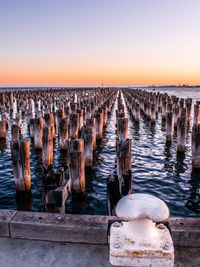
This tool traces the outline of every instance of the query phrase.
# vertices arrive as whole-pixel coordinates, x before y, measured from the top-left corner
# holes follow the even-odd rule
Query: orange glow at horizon
[[[115,70],[117,69],[111,70],[95,69],[89,68],[73,70],[53,69],[45,69],[47,70],[29,68],[25,69],[19,69],[11,68],[8,70],[0,70],[1,74],[0,79],[0,86],[46,86],[79,85],[89,85],[110,84],[118,85],[122,84],[133,85],[148,85],[155,84],[153,85],[170,84],[187,84],[191,85],[200,84],[200,77],[196,73],[162,72],[139,70]]]

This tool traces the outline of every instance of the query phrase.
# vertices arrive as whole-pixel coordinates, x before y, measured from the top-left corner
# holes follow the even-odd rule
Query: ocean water
[[[132,138],[132,187],[133,193],[148,193],[156,196],[164,200],[169,207],[172,216],[181,216],[200,217],[200,172],[196,172],[192,171],[191,158],[191,125],[187,132],[187,149],[185,154],[177,157],[176,150],[176,141],[175,137],[171,146],[166,146],[165,142],[166,130],[161,121],[160,114],[154,126],[142,119],[139,127],[132,121],[126,107],[125,109],[126,116],[129,120],[129,138]],[[107,127],[104,132],[102,143],[98,144],[95,154],[94,165],[92,169],[86,169],[86,194],[84,198],[74,198],[71,194],[66,201],[65,210],[66,213],[94,214],[108,214],[107,203],[107,178],[109,174],[113,172],[115,165],[115,140],[116,136],[115,129],[116,118],[115,111],[117,107],[117,103],[115,103],[108,121]],[[16,193],[12,168],[12,164],[10,146],[10,127],[8,131],[6,143],[0,142],[0,208],[15,209],[26,209],[34,211],[44,211],[42,196],[42,181],[41,154],[34,150],[32,140],[31,143],[31,179],[32,185],[31,196],[24,201]],[[176,95],[182,98],[192,97],[193,101],[200,100],[200,89],[196,88],[177,88],[175,89],[164,88],[155,90],[161,92],[165,92],[171,95]],[[53,168],[56,169],[66,164],[63,156],[60,151],[59,147],[58,132],[54,145],[54,163]],[[22,120],[22,136],[30,139],[28,134],[26,120]],[[153,91],[149,87],[147,91]]]

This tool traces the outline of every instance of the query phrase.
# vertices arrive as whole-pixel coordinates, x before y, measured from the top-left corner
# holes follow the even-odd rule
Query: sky
[[[200,0],[194,0],[0,0],[0,86],[56,86],[79,85],[99,85],[103,84],[118,85],[132,85],[191,84],[200,84]]]

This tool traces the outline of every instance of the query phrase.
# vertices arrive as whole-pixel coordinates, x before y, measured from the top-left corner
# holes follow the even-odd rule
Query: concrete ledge
[[[107,244],[110,226],[114,221],[122,221],[115,216],[85,215],[77,215],[49,213],[4,210],[0,210],[0,236],[5,237],[38,240],[62,242],[82,243],[93,244]],[[200,247],[200,218],[185,218],[181,217],[179,218],[171,218],[167,224],[171,231],[173,241],[175,247]]]
[[[42,240],[62,242],[87,243],[94,244],[107,244],[107,237],[108,221],[107,216],[77,215],[60,214],[31,212],[24,212],[18,211],[15,216],[10,223],[10,234],[12,238],[18,238],[38,240]]]
[[[3,237],[8,237],[10,236],[9,225],[10,222],[13,217],[16,213],[18,211],[4,210],[0,210],[0,236]]]
[[[179,218],[170,218],[169,222],[169,226],[171,230],[172,237],[174,244],[175,247],[200,247],[200,218],[185,218],[181,217]]]

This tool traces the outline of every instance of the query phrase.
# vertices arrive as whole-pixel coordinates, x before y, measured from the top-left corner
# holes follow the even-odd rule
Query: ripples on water
[[[168,204],[172,216],[199,216],[200,212],[200,172],[196,172],[192,171],[191,160],[191,124],[187,134],[187,150],[185,155],[179,155],[177,158],[176,149],[176,139],[175,135],[171,146],[165,144],[165,139],[166,141],[165,127],[162,123],[160,114],[155,126],[143,120],[140,122],[140,129],[136,123],[130,121],[130,117],[128,114],[129,122],[129,136],[133,137],[132,156],[133,160],[132,171],[133,192],[144,193],[149,193],[161,198]],[[193,100],[200,100],[200,90],[194,89],[186,89],[183,91],[175,90],[162,90],[170,95],[176,95],[182,98],[193,98]]]
[[[191,125],[187,137],[187,150],[185,154],[177,158],[176,151],[176,142],[175,137],[171,146],[166,146],[165,141],[165,127],[161,122],[160,115],[154,126],[142,119],[139,127],[130,119],[130,115],[125,107],[125,113],[129,120],[129,137],[133,139],[132,146],[132,184],[133,192],[149,193],[161,198],[169,205],[172,216],[199,216],[200,212],[200,173],[192,171],[191,162]],[[115,111],[117,107],[116,102],[109,118],[102,143],[98,145],[95,154],[95,163],[92,169],[86,169],[86,196],[81,200],[71,196],[66,200],[66,213],[95,214],[108,214],[107,205],[107,177],[114,169],[115,153],[115,128],[116,118]],[[9,129],[6,143],[0,143],[0,208],[15,209],[30,209],[34,211],[43,211],[41,187],[42,189],[41,170],[41,154],[34,151],[33,144],[31,141],[31,170],[32,192],[32,199],[24,205],[19,201],[16,201],[16,195],[12,167],[10,144],[10,129]],[[185,98],[191,97],[195,100],[200,100],[200,93],[197,89],[185,88],[184,91],[177,91],[181,89],[164,91],[171,95],[172,94]],[[54,146],[54,167],[55,169],[65,165],[65,159],[60,152],[58,139],[57,137]],[[29,138],[27,132],[26,121],[24,121],[22,131],[23,137]]]

